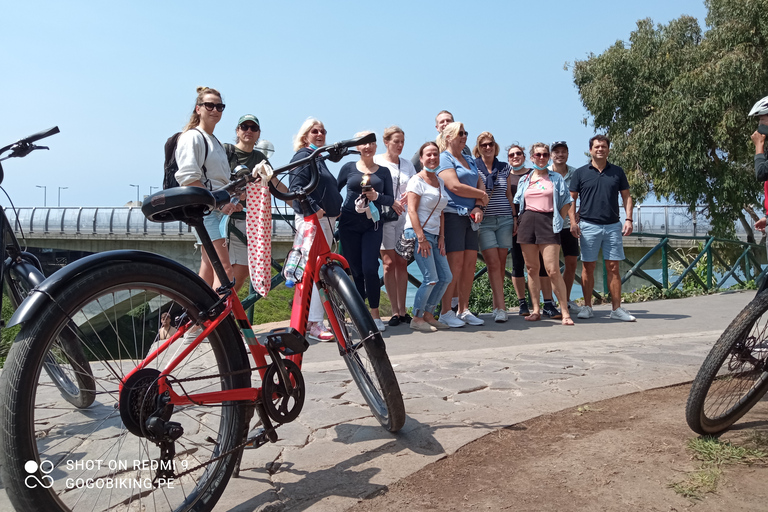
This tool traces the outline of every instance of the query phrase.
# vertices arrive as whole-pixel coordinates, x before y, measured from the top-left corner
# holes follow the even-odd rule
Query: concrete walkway
[[[384,332],[388,350],[403,392],[408,419],[402,431],[394,435],[383,430],[367,408],[334,344],[314,344],[305,355],[304,375],[307,385],[307,401],[299,419],[278,429],[279,442],[244,452],[240,478],[231,480],[215,511],[294,510],[341,511],[364,498],[385,490],[387,486],[494,430],[569,407],[639,391],[692,380],[709,349],[738,312],[751,300],[755,292],[738,292],[710,296],[632,304],[627,307],[639,319],[635,324],[608,320],[609,306],[595,307],[595,319],[578,321],[574,327],[562,327],[558,321],[527,322],[515,315],[506,323],[496,324],[485,314],[486,325],[427,334],[413,332],[404,324]],[[12,509],[3,490],[0,496],[0,510]],[[680,403],[681,416],[686,404]]]

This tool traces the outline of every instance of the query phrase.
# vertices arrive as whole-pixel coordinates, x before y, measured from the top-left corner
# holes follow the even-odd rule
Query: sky
[[[445,108],[466,126],[472,148],[479,132],[490,131],[503,148],[515,141],[527,146],[535,142],[568,141],[572,165],[583,165],[592,127],[582,123],[587,115],[567,65],[603,52],[618,40],[627,41],[638,20],[648,18],[662,25],[682,15],[695,16],[704,29],[706,10],[702,0],[586,1],[552,0],[546,3],[506,1],[424,1],[352,2],[344,1],[162,2],[145,0],[97,2],[43,0],[32,3],[10,1],[3,7],[1,97],[5,100],[0,117],[0,147],[54,125],[62,132],[40,142],[51,149],[2,162],[5,173],[4,187],[17,206],[43,206],[45,190],[48,206],[77,206],[121,206],[136,198],[136,184],[142,197],[162,186],[165,139],[184,127],[193,109],[197,85],[219,89],[227,106],[214,133],[222,142],[233,142],[237,120],[244,114],[255,114],[261,122],[262,138],[273,142],[277,153],[270,159],[275,166],[287,163],[292,155],[292,137],[309,115],[324,121],[328,143],[352,137],[357,131],[372,130],[380,136],[386,126],[399,125],[406,134],[403,156],[410,158],[423,142],[435,139],[434,116]],[[329,164],[334,174],[343,164]]]

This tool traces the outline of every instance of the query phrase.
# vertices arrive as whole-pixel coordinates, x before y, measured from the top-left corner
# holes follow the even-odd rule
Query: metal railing
[[[191,228],[183,222],[156,223],[148,221],[141,211],[140,207],[23,207],[14,209],[6,207],[5,212],[16,233],[20,233],[20,228],[27,235],[53,235],[57,236],[76,235],[93,235],[192,236]],[[280,212],[273,210],[273,238],[284,239],[293,237],[293,214],[284,215]]]

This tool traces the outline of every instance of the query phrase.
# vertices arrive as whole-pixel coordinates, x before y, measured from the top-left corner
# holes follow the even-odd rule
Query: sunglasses
[[[466,131],[459,131],[458,134],[459,138],[460,137],[468,136],[470,134]]]
[[[487,142],[485,143],[479,143],[480,147],[485,148],[492,148],[495,146],[495,142]]]
[[[519,157],[524,155],[524,153],[519,151],[515,152],[512,152],[508,154],[509,159],[510,158],[515,157]]]
[[[225,104],[221,103],[203,102],[205,103],[199,103],[198,106],[204,106],[206,110],[210,112],[214,110],[214,107],[218,112],[222,112],[225,108]]]
[[[319,134],[326,135],[327,133],[326,129],[319,129],[313,128],[315,129],[311,129],[310,132],[311,134],[315,135]]]
[[[260,131],[260,127],[258,125],[254,124],[241,124],[240,127],[241,131],[245,132],[249,130],[253,132],[257,132]]]
[[[549,153],[534,153],[533,156],[537,158],[549,158]]]

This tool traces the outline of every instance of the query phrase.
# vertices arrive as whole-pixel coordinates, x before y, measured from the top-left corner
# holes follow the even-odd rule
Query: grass
[[[756,431],[750,431],[745,437],[744,445],[736,445],[729,441],[722,441],[718,438],[710,436],[705,436],[688,440],[687,447],[694,459],[700,462],[699,468],[688,474],[684,480],[669,485],[676,493],[687,498],[695,500],[703,499],[705,494],[716,492],[718,483],[723,473],[723,466],[742,464],[748,465],[768,462],[768,434]]]

